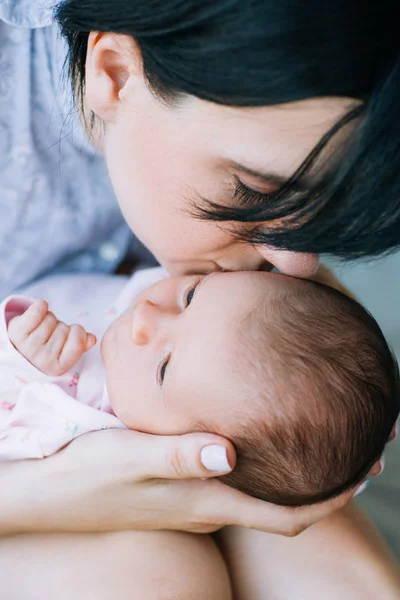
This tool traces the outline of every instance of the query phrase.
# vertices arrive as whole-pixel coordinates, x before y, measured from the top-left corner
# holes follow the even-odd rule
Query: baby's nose
[[[148,344],[154,336],[156,331],[156,320],[158,308],[154,303],[147,299],[140,302],[134,309],[132,321],[132,340],[135,345],[143,346]]]

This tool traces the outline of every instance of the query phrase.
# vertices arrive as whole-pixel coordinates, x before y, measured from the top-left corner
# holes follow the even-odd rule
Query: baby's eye
[[[170,361],[170,356],[167,356],[169,357],[165,360],[163,362],[160,366],[158,374],[158,382],[160,386],[162,386],[164,382],[167,368]]]
[[[192,301],[199,283],[198,281],[196,284],[189,289],[186,295],[186,308],[190,305]]]

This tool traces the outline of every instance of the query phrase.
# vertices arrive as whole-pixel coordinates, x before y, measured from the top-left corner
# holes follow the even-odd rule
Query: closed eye
[[[165,379],[167,368],[171,358],[170,354],[160,365],[158,371],[158,375],[157,377],[159,386],[162,387],[163,384]]]
[[[276,196],[277,191],[263,193],[252,189],[239,180],[237,178],[237,182],[234,193],[234,198],[242,205],[252,206],[263,205],[269,200]]]
[[[198,286],[200,282],[201,281],[197,281],[194,286],[193,284],[186,293],[185,298],[185,308],[187,308],[191,303],[194,297]]]
[[[262,206],[277,199],[284,193],[288,191],[285,184],[278,188],[269,192],[262,192],[255,190],[243,183],[240,179],[236,177],[236,186],[234,192],[234,198],[239,201],[240,204],[246,206]],[[307,190],[298,184],[294,183],[290,185],[290,194],[297,193],[307,194]]]

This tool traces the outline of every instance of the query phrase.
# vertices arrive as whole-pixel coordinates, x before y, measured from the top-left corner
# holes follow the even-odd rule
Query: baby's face
[[[261,301],[269,302],[281,286],[293,285],[290,278],[269,273],[232,272],[211,274],[207,276],[189,276],[165,279],[149,288],[135,298],[128,310],[109,327],[102,341],[102,354],[106,370],[107,385],[111,403],[116,414],[129,428],[156,434],[179,434],[198,429],[218,430],[222,426],[225,432],[235,425],[241,412],[248,410],[243,404],[243,373],[251,368],[246,359],[246,343],[240,334],[240,324]]]

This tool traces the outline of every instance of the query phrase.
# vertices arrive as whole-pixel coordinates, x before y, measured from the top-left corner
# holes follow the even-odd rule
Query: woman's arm
[[[230,524],[291,536],[297,534],[307,527],[348,502],[351,491],[331,501],[302,509],[278,507],[246,496],[212,478],[223,473],[208,469],[202,464],[203,448],[218,444],[226,447],[230,464],[234,465],[235,459],[233,447],[228,441],[213,435],[200,433],[165,437],[152,436],[131,431],[103,431],[84,435],[56,454],[47,459],[0,463],[0,535],[39,532],[77,532],[114,531],[132,529],[170,529],[197,532],[210,532]],[[213,455],[212,448],[207,450],[209,467],[218,470],[218,453]]]

